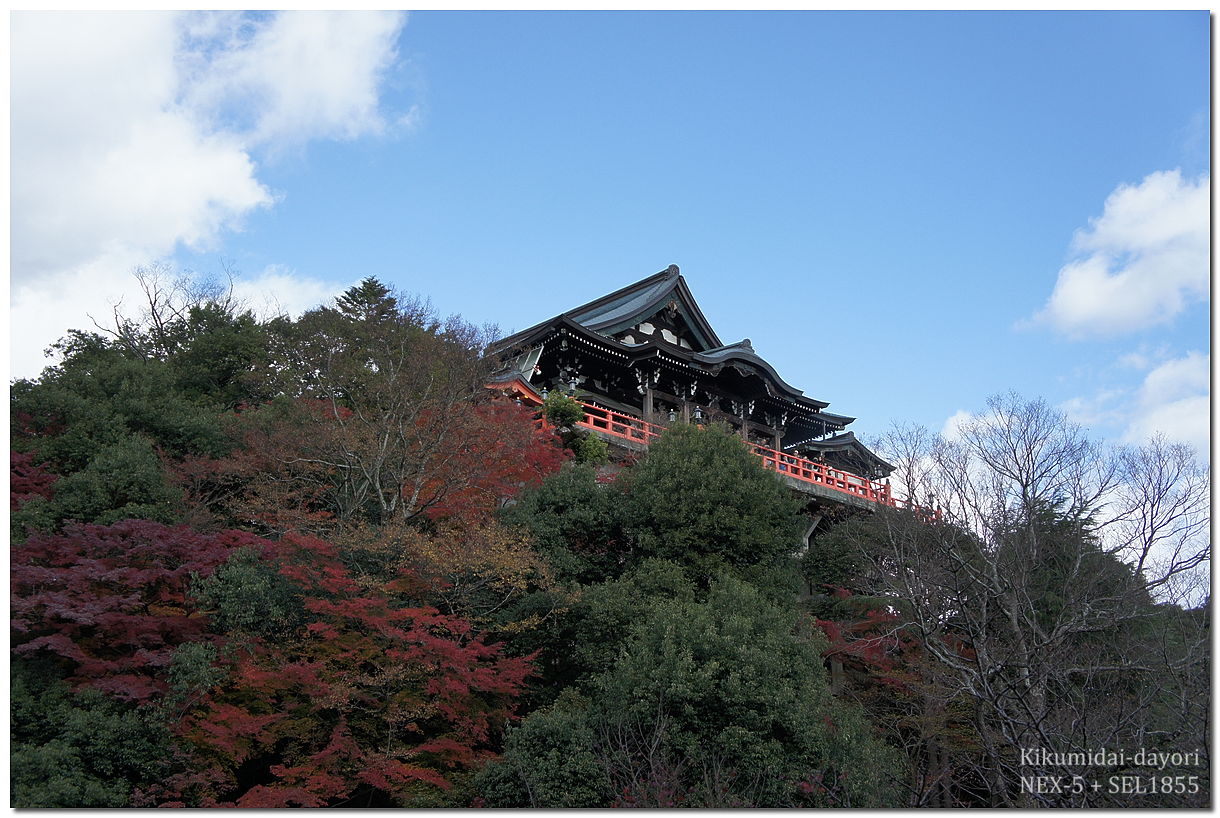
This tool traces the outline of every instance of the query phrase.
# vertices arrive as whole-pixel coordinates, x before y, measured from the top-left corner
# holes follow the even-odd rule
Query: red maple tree
[[[192,574],[208,575],[237,549],[260,542],[255,536],[233,530],[205,536],[183,526],[171,527],[149,521],[129,520],[111,525],[73,525],[60,534],[35,534],[12,550],[10,579],[13,649],[19,656],[47,652],[69,664],[69,679],[127,700],[144,701],[167,691],[165,675],[175,648],[185,642],[207,639],[208,618],[198,614],[186,591]]]
[[[409,601],[420,590],[417,577],[405,571],[390,582],[371,585],[350,574],[333,546],[310,536],[290,535],[264,547],[264,553],[302,593],[308,622],[291,638],[254,640],[227,660],[228,679],[180,723],[179,734],[194,747],[202,764],[194,773],[171,783],[161,797],[188,797],[205,806],[229,804],[245,807],[330,806],[341,804],[411,804],[448,789],[452,773],[468,769],[491,754],[492,741],[512,715],[513,703],[532,667],[528,659],[503,656],[499,646],[486,644],[466,621]]]

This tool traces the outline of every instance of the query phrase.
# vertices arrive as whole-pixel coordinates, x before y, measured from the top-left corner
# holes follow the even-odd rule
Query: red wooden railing
[[[588,403],[580,402],[586,414],[584,419],[576,424],[617,437],[647,444],[654,438],[661,434],[664,428],[647,422],[641,419]]]
[[[872,480],[813,461],[756,444],[750,444],[751,449],[762,458],[765,467],[782,475],[851,495],[886,506],[897,506],[889,485]],[[663,432],[664,427],[649,423],[641,419],[582,401],[586,416],[578,425],[626,440],[647,444]]]
[[[856,496],[874,502],[889,506],[895,506],[888,485],[872,480],[813,461],[780,452],[757,444],[750,444],[752,448],[763,460],[765,467],[784,475]]]

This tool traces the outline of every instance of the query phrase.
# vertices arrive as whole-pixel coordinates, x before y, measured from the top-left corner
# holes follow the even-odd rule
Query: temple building
[[[892,505],[887,477],[894,469],[846,430],[855,418],[827,411],[830,403],[810,397],[784,380],[752,347],[749,339],[725,345],[702,313],[678,267],[672,267],[502,339],[488,350],[504,364],[492,384],[529,403],[541,403],[550,392],[559,391],[583,403],[587,415],[582,425],[624,449],[641,450],[671,422],[725,422],[750,444],[766,465],[803,493],[835,502],[859,506],[877,503]]]

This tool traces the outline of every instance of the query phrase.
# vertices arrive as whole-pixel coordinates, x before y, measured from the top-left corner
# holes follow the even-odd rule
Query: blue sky
[[[1207,11],[1152,13],[420,13],[332,17],[281,15],[16,15],[13,24],[13,170],[12,375],[34,375],[41,347],[130,289],[130,268],[157,258],[207,273],[231,259],[252,302],[271,292],[286,309],[303,309],[369,275],[430,298],[440,311],[517,330],[676,263],[725,342],[748,337],[786,380],[857,420],[856,431],[870,437],[903,420],[939,430],[1001,390],[1043,397],[1109,440],[1134,442],[1153,430],[1207,447],[1209,353],[1210,25]]]

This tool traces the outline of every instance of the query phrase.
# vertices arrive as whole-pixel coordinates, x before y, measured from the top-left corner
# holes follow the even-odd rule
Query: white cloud
[[[174,107],[176,17],[163,14],[14,14],[12,24],[12,279],[25,285],[48,276],[63,275],[104,255],[165,254],[179,242],[202,247],[242,213],[271,203],[271,195],[254,177],[254,164],[237,139],[199,126],[188,112]]]
[[[1088,428],[1120,424],[1127,419],[1122,410],[1122,400],[1130,394],[1125,389],[1108,389],[1092,397],[1076,397],[1066,401],[1058,407],[1072,423]]]
[[[233,285],[233,295],[243,306],[262,318],[270,318],[283,313],[297,318],[304,312],[323,303],[328,303],[355,283],[334,284],[301,276],[294,271],[279,265],[271,265],[252,279],[237,279]]]
[[[1120,369],[1146,370],[1142,381],[1100,391],[1092,396],[1076,396],[1058,406],[1072,422],[1096,430],[1123,443],[1142,445],[1159,433],[1171,442],[1185,443],[1195,448],[1200,460],[1207,460],[1210,453],[1210,360],[1208,355],[1193,350],[1180,357],[1171,358],[1166,350],[1150,351],[1143,349],[1119,356],[1115,365]]]
[[[1210,449],[1209,356],[1192,350],[1181,358],[1170,360],[1158,366],[1148,374],[1139,389],[1136,404],[1124,435],[1124,442],[1143,443],[1157,433],[1163,434],[1169,441],[1186,443],[1194,447],[1202,459],[1207,459]]]
[[[185,97],[193,108],[226,120],[252,143],[290,143],[309,138],[351,139],[385,130],[387,124],[379,107],[378,80],[396,58],[395,42],[404,19],[395,12],[349,13],[335,12],[280,14],[262,21],[235,14],[206,14],[191,20],[191,31],[198,45],[187,54],[193,80]]]
[[[1121,368],[1144,372],[1152,367],[1156,359],[1168,357],[1167,348],[1163,347],[1156,350],[1152,350],[1144,343],[1140,348],[1120,356],[1117,362]]]
[[[72,327],[89,328],[88,311],[102,319],[112,301],[136,298],[132,268],[172,254],[179,246],[211,250],[252,211],[273,206],[276,197],[257,177],[256,155],[299,146],[313,139],[352,139],[394,128],[401,115],[384,116],[378,99],[383,78],[396,57],[395,42],[406,17],[393,13],[282,13],[271,15],[224,13],[17,13],[11,19],[11,375],[32,377],[43,366],[42,350]],[[283,292],[301,294],[317,289],[316,283],[296,281]]]
[[[1035,318],[1071,336],[1118,334],[1168,322],[1194,300],[1207,298],[1209,267],[1210,177],[1187,180],[1176,170],[1150,174],[1139,185],[1121,185],[1106,200],[1103,214],[1074,236],[1072,247],[1077,257],[1061,268],[1052,296]]]
[[[940,436],[947,441],[955,441],[959,439],[961,434],[961,428],[975,420],[975,415],[965,410],[959,410],[951,416],[947,418],[941,429]]]

